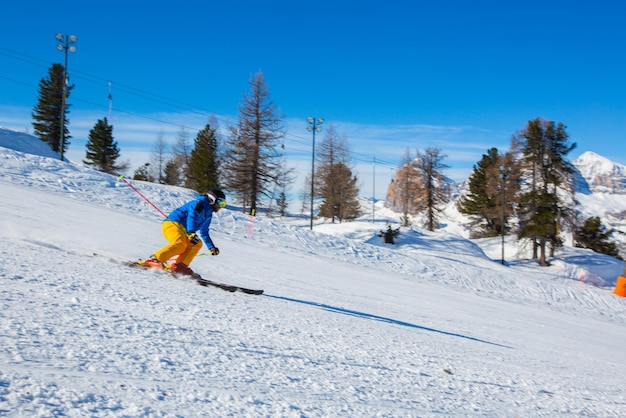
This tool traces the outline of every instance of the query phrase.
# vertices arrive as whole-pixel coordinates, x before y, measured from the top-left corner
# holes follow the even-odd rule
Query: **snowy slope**
[[[384,245],[376,235],[393,216],[380,207],[376,224],[367,220],[341,225],[318,225],[309,232],[308,221],[255,218],[249,231],[251,219],[230,206],[214,219],[212,236],[221,250],[219,257],[199,256],[191,267],[208,277],[267,290],[261,297],[203,288],[181,278],[125,267],[120,261],[147,256],[165,243],[160,232],[161,216],[117,178],[56,160],[0,148],[0,250],[5,261],[0,268],[0,416],[102,416],[121,417],[204,416],[574,416],[625,417],[624,377],[626,373],[626,300],[610,293],[623,264],[588,251],[568,249],[546,269],[520,257],[524,251],[513,243],[505,248],[509,266],[500,265],[498,241],[471,242],[451,233],[403,230],[397,246]],[[189,190],[135,182],[140,191],[166,212],[194,196]]]
[[[22,133],[10,130],[0,126],[0,146],[7,147],[14,150],[26,153],[54,158],[59,158],[59,154],[53,151],[48,144],[27,133]]]

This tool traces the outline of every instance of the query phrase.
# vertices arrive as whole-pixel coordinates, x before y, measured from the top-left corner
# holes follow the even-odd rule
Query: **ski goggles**
[[[219,208],[223,208],[227,205],[226,200],[222,199],[218,199],[215,203]]]

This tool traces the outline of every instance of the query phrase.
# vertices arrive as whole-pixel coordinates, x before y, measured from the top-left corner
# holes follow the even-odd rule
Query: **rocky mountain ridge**
[[[581,190],[576,191],[580,193],[597,193],[626,194],[626,166],[612,161],[591,151],[587,151],[581,155],[572,163],[577,170],[580,177],[584,180],[585,184],[577,185],[577,188],[582,186]]]

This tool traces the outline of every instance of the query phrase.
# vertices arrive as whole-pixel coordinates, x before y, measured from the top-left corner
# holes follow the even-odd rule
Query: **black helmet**
[[[212,205],[217,203],[217,202],[221,200],[224,201],[224,205],[219,207],[221,207],[225,206],[225,195],[221,190],[215,189],[211,189],[206,195]]]

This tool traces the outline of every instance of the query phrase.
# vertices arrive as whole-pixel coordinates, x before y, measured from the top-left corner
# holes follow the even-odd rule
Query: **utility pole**
[[[315,162],[315,136],[316,132],[321,132],[321,125],[325,120],[322,118],[307,117],[307,121],[309,124],[307,130],[312,133],[312,163],[311,180],[310,203],[310,229],[313,230],[313,215],[314,193],[314,178],[315,168],[314,170]]]

